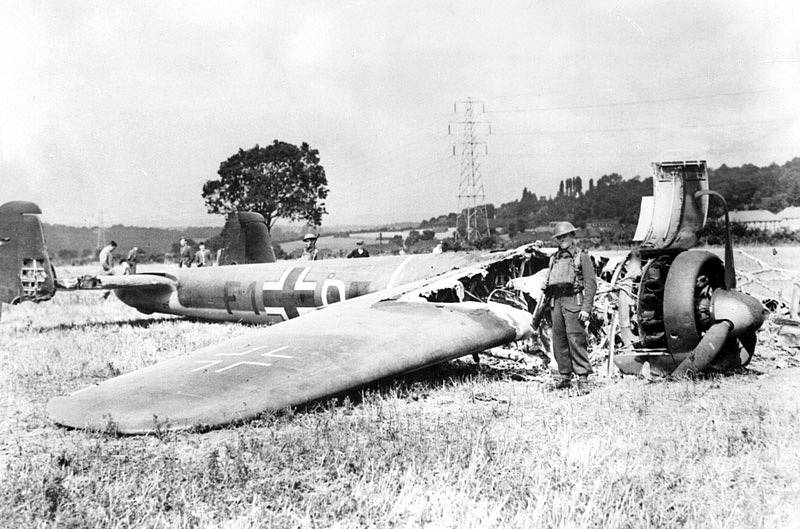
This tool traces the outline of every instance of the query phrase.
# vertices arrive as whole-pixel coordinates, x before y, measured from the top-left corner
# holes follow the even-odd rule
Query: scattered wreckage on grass
[[[144,313],[158,312],[211,320],[275,323],[234,338],[100,383],[50,401],[46,409],[55,423],[69,427],[134,434],[162,430],[206,429],[247,420],[266,412],[345,392],[377,380],[414,371],[455,358],[526,339],[543,330],[543,297],[535,292],[549,264],[549,256],[532,245],[502,252],[434,254],[299,262],[275,262],[265,224],[256,213],[239,214],[240,235],[228,254],[235,265],[192,269],[175,269],[124,276],[98,276],[69,283],[57,280],[48,259],[35,204],[14,201],[0,207],[0,299],[5,302],[42,301],[52,297],[57,288],[111,289],[120,300]],[[639,347],[616,355],[618,333],[613,318],[596,333],[604,335],[613,363],[624,373],[638,374],[644,368],[663,375],[745,366],[755,349],[755,333],[763,320],[761,303],[735,290],[732,249],[728,239],[725,263],[708,251],[690,250],[706,217],[708,185],[704,162],[655,163],[654,196],[644,199],[637,236],[642,243],[643,271],[636,283],[637,299],[634,309]],[[625,273],[626,258],[614,268],[606,296]]]

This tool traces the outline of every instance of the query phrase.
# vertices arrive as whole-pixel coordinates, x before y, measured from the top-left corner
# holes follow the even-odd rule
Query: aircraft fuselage
[[[439,275],[454,269],[480,264],[483,256],[479,254],[456,253],[377,257],[366,259],[336,259],[316,261],[285,261],[273,263],[197,268],[186,268],[153,273],[172,279],[175,285],[172,289],[135,288],[118,289],[114,292],[123,302],[145,313],[157,312],[218,321],[240,321],[256,323],[273,323],[283,321],[330,304]]]

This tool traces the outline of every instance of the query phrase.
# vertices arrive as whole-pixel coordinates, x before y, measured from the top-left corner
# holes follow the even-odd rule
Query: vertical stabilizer
[[[239,212],[230,214],[223,230],[224,247],[220,256],[219,265],[237,264],[268,263],[275,262],[276,258],[272,247],[270,235],[263,216],[254,212]]]
[[[35,301],[42,301],[52,298],[55,292],[55,284],[53,270],[46,250],[41,223],[37,215],[41,214],[40,208],[35,203],[20,201],[4,203],[0,208],[0,302],[15,303],[28,300]]]

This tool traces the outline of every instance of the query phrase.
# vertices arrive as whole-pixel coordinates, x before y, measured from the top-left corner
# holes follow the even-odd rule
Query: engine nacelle
[[[640,348],[614,356],[614,362],[623,373],[639,374],[646,363],[652,374],[668,375],[709,370],[724,370],[747,365],[754,353],[756,340],[755,333],[763,322],[763,308],[757,299],[735,290],[732,246],[729,230],[726,242],[726,264],[712,252],[688,249],[696,243],[697,231],[705,225],[709,195],[720,195],[709,190],[705,161],[653,163],[654,196],[643,198],[635,239],[642,242],[641,255],[644,265],[641,276],[634,289],[637,296],[635,310]]]

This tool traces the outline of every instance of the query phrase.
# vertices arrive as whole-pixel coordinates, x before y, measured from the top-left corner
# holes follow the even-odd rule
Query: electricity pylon
[[[463,110],[462,120],[450,122],[448,134],[454,134],[453,129],[461,129],[460,154],[461,159],[460,168],[460,178],[458,192],[458,205],[459,209],[456,234],[471,242],[489,236],[489,224],[486,209],[485,191],[482,181],[480,157],[488,154],[488,147],[486,142],[480,140],[479,129],[486,127],[491,135],[491,124],[487,121],[477,121],[476,116],[476,109],[480,108],[480,114],[485,113],[485,104],[468,97],[465,101],[457,101],[454,105],[454,113],[458,113],[460,106]],[[453,145],[453,156],[456,156],[456,146]]]

